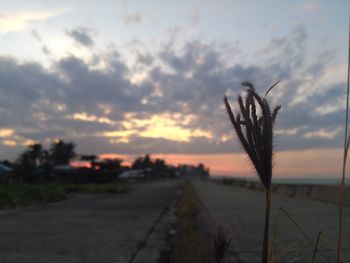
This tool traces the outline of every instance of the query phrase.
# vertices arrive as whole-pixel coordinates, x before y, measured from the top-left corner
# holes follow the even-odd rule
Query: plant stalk
[[[350,15],[349,18],[349,36],[348,45],[349,43],[348,52],[348,61],[347,82],[347,87],[346,108],[345,126],[344,147],[343,159],[342,168],[342,175],[339,192],[339,205],[338,226],[338,236],[336,254],[336,262],[339,263],[340,261],[340,255],[342,236],[342,229],[343,209],[344,197],[345,179],[346,163],[348,151],[348,135],[349,101],[349,93],[350,89],[349,88],[350,66]]]
[[[269,247],[269,233],[270,215],[271,195],[271,191],[270,187],[265,190],[265,215],[264,232],[263,239],[262,258],[262,263],[268,263]]]
[[[320,238],[322,234],[322,231],[319,231],[319,234],[318,234],[314,248],[312,259],[312,263],[315,263],[316,255],[318,249]]]

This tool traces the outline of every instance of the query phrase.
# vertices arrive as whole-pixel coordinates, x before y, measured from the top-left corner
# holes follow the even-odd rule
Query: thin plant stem
[[[271,196],[271,188],[267,188],[265,192],[265,218],[264,231],[263,242],[263,246],[262,263],[268,263],[268,254],[270,250],[269,249],[269,226],[270,216]]]
[[[265,99],[266,97],[271,90],[281,81],[279,80],[271,86],[266,92],[264,96]]]
[[[284,213],[287,217],[296,227],[304,237],[311,245],[315,246],[315,245],[312,240],[305,232],[301,227],[293,218],[283,207],[278,208]],[[331,262],[326,255],[325,255],[320,251],[318,251],[321,256],[329,262]],[[330,247],[335,253],[335,249],[331,246]],[[324,236],[323,232],[322,235],[323,236]]]
[[[349,101],[349,93],[350,89],[349,87],[350,65],[350,15],[349,18],[349,38],[348,43],[349,41],[348,54],[348,61],[347,82],[347,86],[346,109],[345,124],[344,147],[343,157],[342,170],[342,175],[339,192],[339,204],[338,227],[338,236],[336,252],[336,262],[339,263],[340,261],[341,242],[342,240],[342,228],[343,210],[344,196],[345,180],[346,164],[348,149],[347,144],[348,146],[348,135]]]
[[[318,249],[320,238],[322,234],[322,231],[319,231],[316,241],[314,248],[313,253],[312,261],[310,262],[314,263],[316,258],[316,254]]]
[[[312,244],[313,242],[311,239],[304,231],[299,225],[287,211],[282,207],[279,208],[288,218],[298,229],[309,242],[310,243]]]

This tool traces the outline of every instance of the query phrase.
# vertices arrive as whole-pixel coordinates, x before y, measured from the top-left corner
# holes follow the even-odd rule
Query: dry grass
[[[230,234],[228,230],[220,226],[218,229],[216,237],[214,239],[214,250],[216,263],[221,263],[223,260],[230,246],[231,242]]]
[[[331,260],[322,252],[318,250],[321,240],[325,247],[334,252],[335,256],[337,253],[336,247],[333,243],[322,231],[319,231],[315,242],[313,240],[302,228],[288,211],[280,206],[279,210],[283,215],[287,217],[290,221],[303,236],[304,236],[305,240],[307,240],[309,244],[313,246],[313,252],[312,261],[310,262],[314,263],[317,255],[321,256],[323,261],[329,262],[333,262],[333,260]],[[345,262],[340,253],[339,255],[339,262],[343,263]]]
[[[243,148],[247,154],[257,173],[265,189],[265,217],[262,253],[262,263],[268,263],[269,239],[269,226],[270,214],[271,192],[272,165],[273,151],[273,127],[277,114],[281,107],[279,106],[275,107],[273,111],[271,111],[268,101],[266,99],[266,95],[279,83],[277,82],[268,89],[263,98],[256,93],[254,86],[249,82],[243,82],[242,85],[249,88],[246,91],[246,96],[243,100],[242,96],[238,96],[238,102],[240,113],[234,114],[226,96],[224,97],[224,101],[227,111],[235,132]]]
[[[209,240],[204,236],[198,228],[197,217],[197,209],[196,202],[192,186],[189,181],[183,184],[183,194],[179,202],[177,211],[178,213],[178,234],[174,244],[172,255],[170,257],[170,263],[207,263],[211,262],[212,254]]]

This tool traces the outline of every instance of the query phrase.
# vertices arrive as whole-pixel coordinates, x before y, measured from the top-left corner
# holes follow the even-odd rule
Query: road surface
[[[251,263],[260,262],[263,227],[264,199],[264,193],[259,191],[249,190],[207,181],[194,180],[193,184],[204,208],[207,212],[212,221],[216,226],[221,225],[230,230],[232,239],[228,262]],[[281,205],[293,218],[310,238],[315,241],[320,230],[329,238],[334,247],[336,243],[337,223],[337,217],[338,209],[336,205],[307,199],[290,197],[274,194],[272,195],[272,212],[271,216],[272,224],[278,219],[275,237],[276,251],[281,251],[292,245],[295,249],[287,257],[294,258],[298,258],[300,263],[311,262],[312,257],[313,247],[287,216],[278,210]],[[343,254],[346,262],[350,262],[350,209],[348,206],[344,211],[343,240]],[[334,253],[328,249],[327,241],[323,239],[320,242],[322,254],[330,260],[325,259],[322,255],[318,254],[315,262],[334,262]],[[280,262],[287,262],[283,260]]]
[[[98,263],[155,262],[160,249],[164,245],[165,231],[164,219],[167,215],[168,208],[172,203],[178,192],[178,181],[166,181],[137,184],[133,185],[134,190],[126,194],[79,195],[69,200],[41,207],[35,207],[4,211],[0,211],[0,262],[9,263]]]

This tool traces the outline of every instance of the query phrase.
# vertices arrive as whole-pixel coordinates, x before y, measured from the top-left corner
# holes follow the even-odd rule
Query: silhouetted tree
[[[114,159],[104,159],[99,162],[98,163],[99,168],[100,166],[100,170],[105,172],[112,173],[119,173],[120,171],[122,166],[121,165],[123,161],[123,159],[116,158]]]
[[[84,161],[89,161],[91,165],[91,168],[95,169],[97,164],[98,164],[97,161],[98,157],[95,155],[82,155],[81,154],[80,159]]]
[[[203,163],[199,163],[197,166],[191,165],[182,164],[178,165],[177,170],[181,176],[193,176],[208,177],[209,175],[209,168],[206,168]]]
[[[24,178],[25,181],[32,182],[36,181],[38,176],[38,168],[42,166],[45,162],[45,153],[41,144],[37,143],[28,146],[27,150],[20,154],[16,161],[15,169],[18,176]]]
[[[16,163],[19,165],[22,165],[29,169],[33,169],[41,165],[43,156],[43,148],[41,144],[38,143],[36,144],[29,145],[27,150],[26,150],[22,153],[19,156]]]
[[[143,170],[152,168],[153,163],[151,159],[149,154],[148,154],[144,156],[146,157],[138,157],[133,163],[131,167],[133,168],[131,169]]]
[[[162,173],[166,172],[168,170],[168,166],[166,164],[164,160],[160,159],[157,158],[152,166],[154,167],[152,167],[155,172]]]
[[[197,175],[202,176],[200,177],[205,177],[209,176],[209,168],[205,168],[204,164],[201,163],[200,162],[196,168],[196,171]]]
[[[67,143],[62,140],[58,140],[58,141],[51,144],[50,151],[50,156],[52,161],[54,165],[65,165],[69,164],[70,160],[76,156],[75,149],[75,144],[71,142]]]
[[[46,174],[47,174],[51,173],[53,166],[52,160],[50,154],[51,153],[47,150],[43,150],[40,159],[40,163],[41,167]]]

